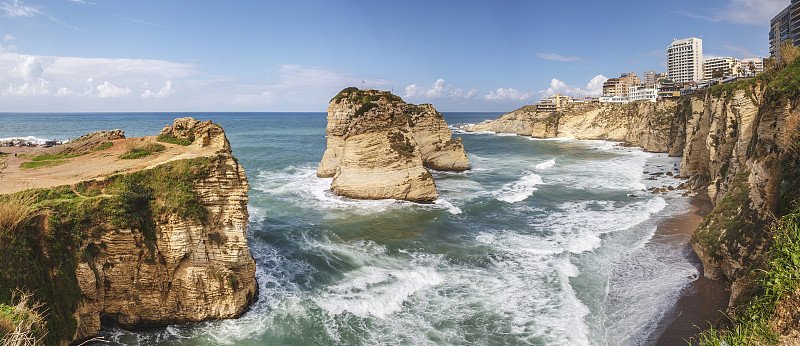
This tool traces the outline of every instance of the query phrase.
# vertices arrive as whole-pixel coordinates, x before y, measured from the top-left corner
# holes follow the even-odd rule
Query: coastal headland
[[[243,313],[256,296],[255,263],[247,247],[248,195],[249,186],[243,169],[234,157],[223,129],[210,121],[201,122],[191,118],[180,118],[153,137],[126,138],[121,130],[95,132],[49,149],[4,148],[6,166],[0,174],[0,202],[5,210],[22,210],[12,223],[6,223],[0,236],[0,257],[4,258],[0,272],[0,293],[5,298],[15,292],[30,292],[33,299],[46,308],[45,327],[30,331],[39,341],[48,344],[62,344],[91,338],[99,331],[101,320],[112,321],[124,327],[140,327],[235,317]]]
[[[796,280],[781,285],[781,293],[776,295],[773,270],[797,270],[776,265],[773,258],[788,246],[795,237],[791,220],[798,214],[796,200],[800,197],[798,139],[800,135],[800,87],[800,60],[796,60],[787,66],[764,73],[756,78],[701,90],[675,100],[639,101],[623,104],[598,103],[571,105],[558,112],[536,112],[533,107],[523,107],[496,120],[467,127],[466,131],[490,131],[542,138],[569,137],[580,139],[606,139],[642,147],[647,151],[668,153],[672,156],[682,156],[680,175],[688,180],[681,187],[706,192],[713,208],[692,233],[691,246],[703,264],[705,278],[724,280],[730,292],[726,313],[737,324],[758,323],[760,327],[746,327],[780,336],[784,342],[795,340],[800,333],[800,321],[795,313],[773,313],[776,306],[791,305],[798,295]],[[745,308],[754,301],[762,303],[752,310]]]

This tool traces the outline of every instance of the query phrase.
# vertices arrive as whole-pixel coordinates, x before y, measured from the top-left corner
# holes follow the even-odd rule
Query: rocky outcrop
[[[506,114],[494,121],[474,125],[464,129],[469,132],[488,131],[500,133],[511,133],[539,138],[569,137],[579,139],[598,139],[616,141],[642,147],[647,151],[656,152],[666,152],[673,144],[672,128],[673,120],[678,104],[671,100],[661,100],[657,103],[641,101],[624,104],[596,103],[568,105],[563,111],[553,112],[537,112],[533,106],[527,106]]]
[[[318,177],[332,177],[331,190],[338,195],[363,199],[396,199],[430,203],[438,197],[434,181],[427,168],[437,170],[462,171],[470,168],[460,137],[454,139],[442,115],[429,104],[417,105],[407,104],[398,97],[386,91],[366,90],[346,88],[330,101],[328,109],[327,147],[317,171]]]
[[[208,121],[200,122],[190,118],[183,118],[161,131],[174,137],[191,139],[193,145],[213,148],[218,155],[197,162],[206,173],[192,183],[197,202],[207,212],[203,218],[192,218],[173,212],[154,215],[155,239],[148,239],[147,233],[135,228],[111,228],[94,235],[86,244],[87,248],[97,248],[97,253],[88,260],[78,263],[76,275],[82,293],[76,316],[79,323],[75,339],[90,337],[99,331],[101,317],[109,318],[126,327],[166,324],[234,317],[242,314],[256,296],[255,263],[248,249],[246,235],[248,220],[247,204],[249,187],[244,170],[231,154],[230,146],[221,127]],[[157,167],[152,170],[166,169],[177,172],[174,167]]]

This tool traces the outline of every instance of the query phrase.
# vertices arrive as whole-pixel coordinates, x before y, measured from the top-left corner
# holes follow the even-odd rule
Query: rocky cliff
[[[434,201],[438,196],[433,178],[427,169],[454,171],[462,171],[470,168],[460,137],[454,139],[442,115],[429,104],[417,105],[407,104],[398,97],[386,91],[366,90],[348,87],[331,100],[328,107],[327,146],[317,172],[318,177],[332,177],[331,190],[336,194],[353,198],[370,199],[396,199],[420,202]]]
[[[672,143],[672,122],[677,106],[676,101],[664,100],[657,103],[643,101],[624,104],[596,103],[568,105],[562,112],[537,112],[533,106],[526,106],[502,116],[496,120],[464,128],[467,132],[489,131],[499,133],[511,133],[538,138],[570,137],[580,139],[598,139],[624,142],[630,145],[643,147],[646,151],[657,152],[666,152]]]
[[[497,120],[468,127],[466,131],[493,131],[545,138],[550,137],[572,137],[580,139],[608,139],[642,147],[649,151],[668,153],[673,156],[682,156],[681,175],[688,180],[684,187],[706,191],[715,207],[693,234],[691,245],[704,264],[704,276],[730,282],[731,294],[728,311],[736,322],[763,321],[774,331],[784,336],[783,342],[800,335],[800,273],[800,247],[788,248],[786,244],[800,244],[800,240],[784,241],[776,248],[774,239],[797,238],[796,220],[800,215],[798,204],[800,197],[800,58],[784,68],[765,73],[757,78],[726,85],[719,85],[675,101],[637,102],[624,105],[591,104],[569,106],[562,112],[538,113],[531,107],[525,107],[504,115]],[[789,272],[775,274],[776,266]],[[771,330],[761,325],[750,330]],[[756,307],[743,310],[753,300]],[[775,260],[777,253],[789,258]]]
[[[248,249],[246,235],[248,220],[247,204],[249,187],[244,170],[232,155],[230,147],[221,126],[184,117],[161,131],[158,140],[176,148],[176,155],[151,168],[86,181],[73,185],[24,191],[17,194],[30,196],[38,213],[18,229],[0,235],[0,255],[18,254],[13,261],[3,256],[2,290],[16,288],[34,291],[36,297],[51,311],[47,343],[62,343],[91,337],[97,333],[102,319],[112,320],[124,327],[137,327],[235,317],[243,313],[256,296],[255,263]]]

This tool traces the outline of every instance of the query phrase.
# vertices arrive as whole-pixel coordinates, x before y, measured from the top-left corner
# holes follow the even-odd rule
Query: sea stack
[[[415,105],[406,103],[399,97],[387,91],[363,90],[351,87],[343,90],[329,102],[327,120],[327,147],[317,171],[318,177],[334,177],[330,188],[335,194],[357,199],[397,199],[424,203],[434,201],[438,196],[432,176],[426,168],[445,171],[462,171],[471,169],[460,138],[453,138],[442,115],[429,104]]]

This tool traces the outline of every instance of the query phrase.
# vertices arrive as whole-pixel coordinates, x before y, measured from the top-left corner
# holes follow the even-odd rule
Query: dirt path
[[[72,185],[82,181],[105,177],[110,175],[147,169],[169,161],[207,156],[213,156],[217,149],[212,146],[203,147],[195,146],[184,146],[166,143],[160,143],[166,146],[166,150],[138,159],[119,159],[132,145],[149,141],[155,141],[154,137],[139,137],[110,141],[114,144],[110,148],[67,159],[61,164],[36,168],[23,168],[19,165],[41,154],[43,148],[27,147],[0,147],[0,151],[11,154],[1,159],[8,165],[0,171],[0,194],[12,193],[31,188],[44,188],[62,185]]]

